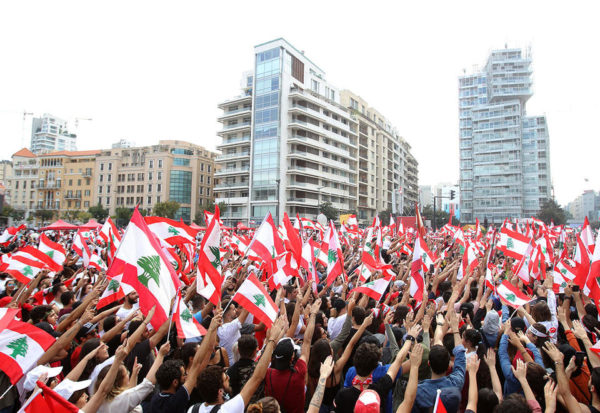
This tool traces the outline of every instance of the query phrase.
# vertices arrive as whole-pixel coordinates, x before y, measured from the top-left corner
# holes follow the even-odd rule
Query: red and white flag
[[[64,398],[58,393],[48,387],[42,382],[38,381],[37,384],[38,388],[34,392],[21,408],[18,413],[36,413],[40,412],[53,413],[78,413],[82,411],[79,408]]]
[[[119,234],[118,230],[116,226],[110,217],[107,218],[101,229],[99,233],[100,238],[102,238],[104,242],[108,244],[111,239],[111,232],[115,239],[119,241],[121,238]]]
[[[45,267],[45,264],[37,260],[33,260],[28,258],[16,256],[11,256],[8,261],[3,263],[0,267],[0,272],[6,272],[18,281],[24,284],[28,283],[36,276],[39,271]]]
[[[520,260],[525,256],[529,245],[532,241],[531,239],[517,232],[510,230],[505,227],[503,227],[500,232],[500,239],[496,246],[501,251],[507,256]]]
[[[21,257],[40,262],[47,268],[52,271],[57,272],[62,270],[62,266],[60,266],[53,261],[49,256],[45,254],[40,250],[30,245],[18,249],[15,253],[11,254],[11,257]]]
[[[10,308],[0,308],[0,332],[2,331],[13,321],[20,311],[20,309]]]
[[[586,288],[589,292],[588,295],[596,301],[597,308],[600,301],[600,236],[598,236],[596,240],[596,244],[594,249],[594,253],[592,257],[588,279],[586,284]]]
[[[171,245],[179,245],[185,243],[191,243],[195,245],[196,241],[195,239],[197,232],[182,222],[180,222],[167,218],[153,216],[149,216],[144,218],[149,229],[158,237],[164,240]]]
[[[595,243],[592,229],[589,223],[588,217],[586,215],[584,222],[581,233],[581,238],[583,243],[592,255],[594,253]]]
[[[441,399],[441,391],[442,390],[438,389],[433,411],[433,413],[447,413],[447,411]]]
[[[377,301],[381,301],[380,300],[387,288],[391,280],[392,279],[379,278],[379,279],[365,283],[358,287],[357,287],[350,291],[350,293],[356,292],[364,294]]]
[[[463,254],[461,266],[459,267],[457,275],[457,280],[461,280],[465,276],[470,275],[478,265],[477,251],[474,245],[467,241],[466,244],[465,250]]]
[[[221,266],[221,254],[220,250],[221,236],[220,212],[218,206],[215,206],[215,215],[216,219],[211,220],[202,241],[199,252],[198,266],[196,283],[197,292],[206,298],[212,303],[217,306],[221,298],[221,287],[222,283]]]
[[[16,237],[19,231],[20,231],[27,228],[26,227],[23,223],[21,226],[17,227],[7,227],[0,237],[0,245],[4,246],[8,246]]]
[[[415,241],[412,262],[411,267],[410,294],[414,299],[420,302],[422,300],[424,284],[424,262],[425,262],[428,249],[426,244],[422,237],[419,233]]]
[[[250,273],[247,278],[242,284],[232,299],[239,304],[245,309],[249,311],[253,316],[264,323],[267,328],[270,328],[277,316],[278,310],[275,304],[267,292],[264,287],[253,273]]]
[[[247,249],[247,255],[251,251],[257,255],[261,259],[265,262],[268,273],[273,274],[276,270],[276,266],[274,262],[275,258],[284,252],[284,247],[277,230],[270,212],[269,212],[255,233],[254,236]]]
[[[307,281],[313,280],[312,286],[313,292],[317,293],[317,285],[319,282],[318,275],[316,270],[316,266],[314,250],[310,243],[308,241],[303,244],[301,261],[300,266],[306,270],[307,277]]]
[[[122,282],[129,285],[139,293],[139,304],[143,314],[147,314],[152,307],[156,306],[156,310],[151,322],[152,326],[156,331],[168,319],[171,306],[171,301],[176,294],[180,286],[180,282],[175,271],[163,251],[159,241],[150,230],[136,207],[122,240],[120,247],[107,274],[114,277],[123,274]]]
[[[325,235],[325,240],[327,243],[327,252],[327,286],[331,285],[336,278],[341,275],[344,275],[344,268],[343,255],[335,227],[332,220],[331,222],[330,220],[328,229]]]
[[[43,330],[36,327],[31,324],[19,321],[11,321],[0,333],[0,368],[9,378],[11,383],[14,385],[32,368],[36,366],[37,362],[56,340],[50,335]]]
[[[119,275],[110,279],[107,288],[103,292],[96,306],[99,309],[104,307],[125,297],[125,295],[121,283],[122,275]]]
[[[173,319],[176,325],[177,333],[177,338],[186,339],[204,336],[206,333],[206,329],[197,321],[184,302],[179,292],[176,299],[175,308]]]
[[[506,280],[503,280],[501,284],[497,286],[497,293],[500,299],[506,304],[512,307],[516,308],[522,306],[526,304],[533,299],[522,292],[516,287]]]
[[[62,267],[66,258],[66,252],[64,247],[60,244],[52,241],[43,233],[40,235],[39,250],[49,256],[51,260],[55,262],[58,266]]]

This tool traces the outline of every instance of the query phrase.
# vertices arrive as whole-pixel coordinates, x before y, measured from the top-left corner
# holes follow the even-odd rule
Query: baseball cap
[[[90,323],[92,322],[87,322],[81,327],[76,336],[77,339],[81,339],[95,330],[97,326],[97,322],[96,324]]]
[[[520,331],[525,332],[527,328],[525,323],[523,319],[519,317],[515,317],[511,319],[511,327],[513,331],[517,333]]]
[[[297,346],[293,343],[292,339],[288,337],[283,337],[278,343],[274,351],[272,356],[271,367],[277,370],[285,370],[289,368],[292,358]]]
[[[377,392],[373,390],[367,389],[360,394],[358,399],[355,405],[354,412],[357,413],[380,413],[380,398]]]

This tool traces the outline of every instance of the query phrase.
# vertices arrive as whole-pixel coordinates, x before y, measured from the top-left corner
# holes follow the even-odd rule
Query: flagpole
[[[441,389],[437,389],[437,394],[433,410],[433,412],[437,412],[437,409],[441,394]]]
[[[0,396],[0,400],[3,399],[6,394],[13,388],[13,384],[11,384],[5,392]]]
[[[172,325],[173,316],[175,312],[175,306],[181,305],[180,304],[180,289],[178,289],[175,298],[176,298],[173,305],[171,309],[171,313],[169,319],[169,325],[166,338],[166,342],[168,343],[169,341],[170,332]]]

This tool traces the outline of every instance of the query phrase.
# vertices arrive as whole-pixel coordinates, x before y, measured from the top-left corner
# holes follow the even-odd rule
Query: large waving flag
[[[138,292],[140,308],[145,315],[152,307],[156,306],[156,311],[150,323],[156,331],[168,319],[171,306],[171,301],[176,294],[180,284],[177,274],[164,253],[156,236],[151,232],[137,208],[136,208],[129,224],[123,237],[118,251],[108,272],[109,276],[115,277],[122,273],[122,282],[129,285]]]
[[[64,398],[58,393],[48,387],[42,382],[38,381],[37,384],[38,388],[23,405],[19,413],[36,413],[40,412],[53,413],[76,413],[81,412],[81,410]]]
[[[269,274],[272,274],[277,270],[274,262],[275,258],[284,252],[284,247],[277,230],[270,212],[269,212],[255,233],[254,236],[247,249],[247,255],[251,251],[255,253],[258,257],[264,261]]]
[[[516,308],[522,306],[526,304],[533,299],[522,292],[516,287],[506,280],[503,280],[501,284],[497,286],[497,292],[500,299],[506,304],[512,307]]]
[[[20,231],[27,228],[26,227],[23,223],[21,226],[17,227],[7,227],[0,237],[0,245],[5,246],[9,245],[16,237],[19,231]]]
[[[183,301],[180,293],[179,293],[176,300],[173,318],[176,325],[177,333],[177,337],[184,339],[193,338],[203,336],[206,334],[206,329],[196,320]]]
[[[64,248],[61,244],[52,241],[43,233],[40,235],[39,250],[49,256],[51,260],[55,262],[58,266],[62,267],[66,258],[66,252]]]
[[[18,256],[11,256],[8,261],[3,263],[0,267],[0,272],[5,272],[9,274],[18,281],[24,284],[29,283],[41,269],[45,267],[44,263],[40,261]]]
[[[149,216],[144,218],[149,229],[157,236],[172,245],[177,245],[185,243],[191,243],[195,244],[195,239],[197,232],[182,222],[180,222],[167,218],[153,216]]]
[[[414,246],[411,268],[411,277],[409,290],[412,297],[419,302],[422,300],[424,285],[424,263],[425,259],[423,255],[427,255],[428,248],[422,236],[418,233]]]
[[[298,231],[291,222],[287,214],[284,211],[283,223],[283,227],[287,239],[284,243],[288,251],[291,251],[296,261],[300,262],[302,254],[302,241]]]
[[[104,291],[99,300],[96,306],[97,310],[98,309],[102,308],[125,297],[123,289],[121,285],[122,274],[117,276],[110,279],[107,287]]]
[[[36,365],[38,361],[55,341],[53,337],[44,331],[28,323],[17,321],[11,321],[5,329],[0,332],[0,368],[9,378],[11,383],[14,385],[32,368]]]
[[[380,301],[389,284],[392,279],[380,278],[379,279],[365,283],[362,285],[351,290],[350,293],[355,292],[362,293],[377,301]]]
[[[515,231],[510,230],[504,226],[500,232],[500,239],[496,247],[507,256],[520,260],[527,254],[528,246],[532,243],[531,239]]]
[[[586,216],[584,220],[584,222],[581,233],[581,238],[583,243],[589,251],[589,252],[593,254],[595,246],[594,238],[592,229],[589,223],[588,217]]]
[[[242,284],[232,299],[239,304],[245,309],[249,311],[255,317],[266,325],[269,329],[277,317],[278,310],[274,303],[263,286],[258,280],[254,274],[250,273],[247,278]]]
[[[220,212],[218,206],[215,206],[215,210],[214,217],[217,219],[211,219],[201,244],[199,254],[196,287],[198,293],[206,298],[216,306],[220,300],[221,296],[221,287],[222,283],[220,250],[221,236]]]
[[[477,251],[474,244],[470,243],[467,240],[465,250],[463,254],[461,266],[459,268],[457,275],[457,279],[459,280],[466,276],[470,275],[474,271],[478,264]]]

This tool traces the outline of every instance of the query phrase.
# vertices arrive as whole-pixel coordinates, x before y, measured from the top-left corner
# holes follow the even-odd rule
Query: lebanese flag
[[[288,251],[275,259],[277,271],[269,278],[269,288],[272,290],[277,289],[286,283],[294,277],[298,275],[298,265],[292,253]],[[304,282],[300,277],[299,280],[303,286]]]
[[[510,230],[505,227],[503,227],[500,232],[500,239],[496,247],[505,254],[504,255],[520,260],[524,257],[527,252],[529,244],[533,241],[531,239],[515,231]]]
[[[587,215],[584,220],[584,222],[581,233],[581,238],[583,242],[583,243],[587,248],[592,255],[594,251],[594,238],[592,230],[588,220],[588,219]]]
[[[77,413],[82,411],[59,394],[41,382],[37,381],[38,388],[24,404],[19,412],[30,413],[44,412],[51,413]]]
[[[58,266],[62,267],[66,258],[66,252],[64,247],[60,244],[52,241],[43,233],[40,235],[39,250],[48,256]]]
[[[9,378],[11,383],[14,385],[31,369],[36,366],[37,362],[55,341],[54,337],[29,323],[13,320],[0,333],[0,368]]]
[[[348,229],[353,230],[351,229],[357,230],[358,228],[358,223],[356,215],[350,215],[347,219],[345,223]]]
[[[270,212],[269,211],[254,235],[254,236],[247,249],[247,255],[251,251],[253,252],[266,263],[266,267],[269,274],[272,274],[277,270],[274,262],[275,258],[285,252],[284,247],[277,230]]]
[[[555,270],[552,274],[553,274],[553,291],[556,293],[563,293],[565,288],[567,287],[568,283],[569,280],[560,272]]]
[[[362,264],[355,270],[355,272],[359,277],[359,281],[363,283],[366,283],[369,279],[371,277],[372,273],[369,268],[366,265]]]
[[[208,227],[214,216],[214,213],[212,213],[208,211],[205,210],[204,212],[205,222],[206,226]],[[218,222],[221,227],[223,226],[223,223],[221,219],[220,221],[220,215],[218,218]]]
[[[241,254],[242,256],[245,255],[247,249],[249,244],[249,241],[244,237],[240,235],[233,233],[231,237],[231,246]]]
[[[392,278],[379,278],[379,279],[365,283],[362,285],[351,290],[350,293],[356,292],[364,294],[377,301],[380,301],[388,286]]]
[[[242,284],[232,299],[239,304],[245,309],[249,311],[252,315],[265,324],[266,328],[270,328],[277,316],[278,310],[275,304],[263,286],[254,274],[250,273],[246,279]]]
[[[179,245],[185,243],[191,243],[195,245],[197,231],[192,229],[187,225],[182,222],[180,222],[167,218],[153,216],[149,216],[144,218],[149,229],[157,236],[172,245]]]
[[[493,290],[495,290],[494,277],[495,270],[495,266],[490,262],[489,261],[489,256],[488,258],[488,262],[486,270],[485,278],[485,282],[486,286],[487,287]]]
[[[312,286],[313,292],[317,293],[317,285],[319,282],[318,275],[316,271],[316,267],[314,249],[308,241],[303,244],[300,266],[306,270],[307,277],[307,281],[313,280]]]
[[[532,300],[532,298],[523,293],[516,287],[510,283],[505,279],[501,284],[497,286],[497,292],[500,299],[506,304],[511,306],[515,308],[522,306],[526,304]]]
[[[110,217],[107,218],[100,231],[98,235],[102,238],[104,242],[108,244],[108,243],[111,238],[111,232],[119,242],[121,238],[119,234],[118,230],[116,226]]]
[[[590,290],[588,295],[596,301],[597,308],[600,301],[600,236],[598,236],[596,240],[596,244],[594,249],[594,253],[592,257],[588,279],[586,285],[586,289]]]
[[[50,257],[38,249],[30,245],[18,249],[20,250],[10,255],[13,257],[17,256],[40,262],[46,267],[52,271],[57,272],[62,270],[62,266],[57,265]]]
[[[325,235],[325,239],[328,247],[327,251],[327,286],[330,286],[337,277],[344,274],[343,254],[341,248],[333,221],[329,221],[329,227]]]
[[[591,255],[579,235],[576,235],[577,244],[575,250],[574,258],[573,259],[575,263],[575,267],[577,271],[577,276],[574,281],[576,285],[583,286],[584,284],[587,285],[589,270],[590,272],[590,259]]]
[[[416,225],[417,233],[419,233],[423,238],[426,234],[426,229],[424,226],[420,211],[419,210],[418,203],[415,203],[416,217]]]
[[[100,256],[94,251],[90,257],[88,267],[92,267],[97,269],[100,272],[108,270],[106,265]]]
[[[0,308],[0,332],[7,328],[10,323],[15,320],[15,319],[20,311],[20,309],[8,308]]]
[[[20,256],[11,256],[8,261],[3,264],[0,268],[0,272],[6,272],[18,281],[24,284],[28,284],[35,276],[39,271],[45,267],[45,263],[35,260],[34,260]]]
[[[180,286],[180,282],[174,269],[162,249],[159,241],[146,224],[142,216],[136,207],[122,239],[120,247],[108,272],[109,277],[115,277],[122,274],[122,282],[129,285],[138,292],[140,308],[145,315],[152,307],[156,306],[156,311],[150,323],[156,331],[168,319],[172,300]]]
[[[17,227],[7,227],[0,237],[0,245],[5,246],[7,246],[15,239],[18,232],[24,229],[26,229],[26,227],[23,223],[21,226]]]
[[[424,284],[424,255],[427,255],[428,248],[422,236],[419,233],[415,241],[412,262],[411,266],[410,295],[420,303],[422,300]]]
[[[199,252],[196,289],[198,293],[206,298],[217,307],[221,297],[221,287],[223,279],[221,273],[221,254],[220,250],[221,236],[220,212],[218,206],[215,206],[215,212],[214,217],[217,219],[211,219],[210,223],[202,240]]]
[[[284,212],[283,223],[283,228],[287,239],[284,243],[287,250],[292,252],[296,261],[300,261],[302,254],[302,242],[298,230],[294,228],[286,212]]]
[[[119,275],[110,279],[107,288],[103,292],[96,306],[99,309],[104,307],[112,303],[120,300],[125,297],[124,291],[121,286],[122,275]]]
[[[477,252],[474,245],[467,241],[465,250],[462,257],[462,262],[457,274],[457,280],[461,280],[465,276],[470,275],[478,265]]]
[[[80,257],[84,257],[84,249],[87,247],[87,243],[85,242],[85,238],[82,233],[81,230],[78,230],[74,237],[73,241],[72,248]]]
[[[594,345],[590,347],[590,350],[597,354],[600,358],[600,340],[598,340]]]
[[[178,294],[175,305],[175,310],[173,318],[176,325],[177,333],[177,338],[186,339],[204,336],[207,332],[205,328],[196,320],[183,301],[180,292]]]
[[[521,260],[518,261],[513,268],[513,273],[519,277],[526,284],[530,282],[530,274],[532,267],[532,262],[534,259],[534,255],[537,249],[530,244],[528,244],[527,249]]]
[[[481,235],[481,230],[480,223],[477,217],[476,220],[475,235],[475,239],[478,240],[480,239],[482,234]]]

